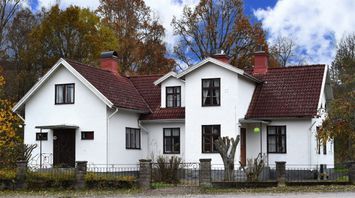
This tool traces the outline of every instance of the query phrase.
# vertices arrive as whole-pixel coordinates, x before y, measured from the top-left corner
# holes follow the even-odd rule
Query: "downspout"
[[[146,157],[148,157],[149,153],[149,149],[150,145],[149,147],[150,138],[148,130],[144,127],[143,127],[141,123],[142,123],[140,119],[138,122],[138,126],[143,129],[143,130],[147,135],[147,151],[148,149],[147,153],[148,152]]]
[[[314,121],[311,125],[309,129],[310,133],[309,138],[309,145],[310,149],[309,154],[309,158],[310,162],[309,160],[310,167],[311,169],[312,163],[312,128],[316,123],[318,121]]]
[[[115,111],[111,114],[108,116],[106,124],[106,164],[108,167],[108,161],[109,153],[108,155],[109,149],[109,145],[108,147],[109,143],[109,120],[118,112],[118,108],[116,107],[115,106]]]

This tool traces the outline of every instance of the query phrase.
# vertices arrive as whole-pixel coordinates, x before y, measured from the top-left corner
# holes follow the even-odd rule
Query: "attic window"
[[[166,87],[166,107],[180,107],[181,105],[181,87],[179,86],[175,86],[173,87]]]
[[[72,84],[56,84],[55,87],[55,104],[74,104],[75,84],[74,86],[73,82]]]
[[[216,78],[212,79],[202,79],[202,106],[220,106],[220,80],[219,78]]]

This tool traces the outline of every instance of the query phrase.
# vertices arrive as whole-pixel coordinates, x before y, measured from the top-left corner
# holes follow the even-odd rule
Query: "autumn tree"
[[[328,116],[324,122],[320,131],[319,137],[323,142],[330,138],[335,138],[336,161],[340,161],[355,160],[355,89],[354,91],[355,83],[355,32],[343,38],[339,44],[338,44],[336,56],[331,66],[331,75],[334,93],[334,99],[331,103],[328,113]]]
[[[224,181],[233,181],[234,179],[234,162],[236,149],[238,144],[239,144],[240,137],[239,135],[235,138],[237,139],[226,137],[220,137],[216,140],[214,142],[215,146],[223,161],[224,167]]]
[[[40,25],[35,28],[31,33],[30,39],[32,49],[28,55],[30,60],[34,58],[34,67],[38,67],[41,75],[61,57],[74,59],[84,63],[92,63],[96,61],[102,51],[113,48],[116,44],[116,40],[112,31],[100,22],[100,18],[88,9],[82,9],[76,6],[71,6],[64,10],[59,9],[58,5],[52,7],[49,11],[44,13],[43,19]]]
[[[0,42],[1,50],[5,50],[3,49],[4,45],[4,39],[6,31],[6,29],[9,23],[13,17],[18,8],[19,8],[20,0],[3,0],[1,1],[0,2]],[[4,55],[3,53],[2,55]]]
[[[195,62],[203,59],[215,53],[216,50],[224,50],[231,58],[231,64],[241,68],[251,67],[252,57],[258,46],[264,46],[264,49],[267,49],[264,33],[259,23],[251,24],[248,18],[244,15],[243,8],[243,0],[200,0],[199,4],[195,8],[187,7],[184,8],[182,18],[179,19],[174,16],[172,23],[175,35],[179,36],[180,40],[174,50],[176,57],[189,66]]]
[[[22,146],[22,141],[20,137],[17,133],[19,125],[21,124],[21,120],[13,113],[11,109],[13,105],[12,102],[6,99],[3,93],[3,87],[5,84],[5,80],[2,75],[2,70],[0,67],[0,168],[4,168],[15,167],[16,162],[18,158],[21,154],[20,145]]]
[[[38,78],[38,75],[36,75],[36,69],[32,68],[33,60],[29,53],[32,49],[31,43],[29,41],[31,35],[32,29],[36,27],[40,22],[42,17],[42,13],[33,14],[31,10],[27,9],[22,9],[17,12],[8,28],[7,45],[7,53],[10,59],[5,63],[8,70],[11,66],[11,70],[15,72],[11,72],[10,76],[6,75],[7,85],[5,88],[6,93],[9,98],[15,101],[19,100]]]
[[[157,18],[152,17],[152,12],[149,7],[145,4],[143,0],[100,0],[101,3],[98,9],[98,13],[103,17],[103,21],[113,29],[118,40],[118,45],[116,45],[114,49],[118,52],[118,58],[122,73],[123,72],[130,72],[142,74],[165,73],[171,70],[175,63],[173,60],[165,57],[166,53],[166,49],[162,40],[165,31],[163,26],[159,23]]]

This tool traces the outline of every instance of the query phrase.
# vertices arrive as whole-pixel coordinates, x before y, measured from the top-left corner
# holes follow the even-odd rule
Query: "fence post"
[[[138,161],[140,166],[139,173],[138,184],[140,188],[145,189],[149,189],[151,188],[152,170],[152,164],[150,159],[142,159]]]
[[[85,188],[85,177],[87,170],[87,161],[78,161],[76,162],[75,175],[76,179],[75,188],[77,189],[81,189]]]
[[[353,184],[355,185],[355,161],[351,162],[350,161],[349,174],[349,181]]]
[[[200,159],[200,166],[199,181],[199,185],[202,187],[211,187],[212,185],[211,168],[211,159]]]
[[[16,175],[16,189],[22,189],[26,188],[26,177],[27,165],[27,161],[19,161],[17,162]]]
[[[284,161],[277,161],[275,162],[276,164],[276,177],[278,184],[278,186],[285,186],[286,178],[286,162]]]

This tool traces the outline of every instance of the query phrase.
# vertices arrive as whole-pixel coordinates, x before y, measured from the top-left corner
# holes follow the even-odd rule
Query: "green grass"
[[[154,182],[156,183],[152,183],[152,189],[159,189],[166,188],[170,188],[176,186],[173,184],[166,183],[160,182]]]
[[[0,196],[4,196],[11,197],[16,196],[20,197],[33,196],[40,196],[63,197],[88,197],[95,196],[93,197],[110,196],[125,196],[150,195],[173,194],[177,194],[181,195],[186,193],[186,187],[174,187],[170,184],[159,183],[155,183],[155,189],[151,190],[145,191],[135,188],[129,189],[107,190],[78,190],[80,191],[72,190],[58,190],[36,191],[32,191],[28,190],[24,191],[0,191]],[[188,193],[191,194],[218,194],[241,193],[291,193],[314,192],[314,193],[321,192],[355,192],[355,185],[333,185],[329,186],[287,186],[283,187],[263,188],[255,188],[235,189],[205,188],[191,187]]]

